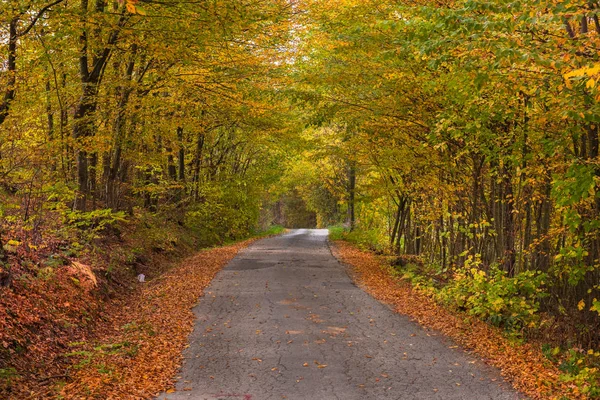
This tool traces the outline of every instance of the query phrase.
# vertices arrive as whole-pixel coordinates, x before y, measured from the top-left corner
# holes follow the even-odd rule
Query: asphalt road
[[[523,398],[502,380],[498,372],[458,347],[447,338],[425,329],[377,301],[353,284],[344,267],[333,257],[328,247],[326,230],[295,230],[283,235],[258,241],[239,254],[212,282],[195,310],[197,320],[174,393],[160,395],[160,399],[234,400],[301,399],[321,400],[416,399],[516,399]]]

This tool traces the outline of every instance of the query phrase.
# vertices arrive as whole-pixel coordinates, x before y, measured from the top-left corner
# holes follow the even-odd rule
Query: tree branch
[[[34,26],[37,22],[43,15],[46,11],[47,11],[52,7],[64,1],[65,0],[55,0],[55,1],[45,6],[41,9],[38,12],[30,22],[28,26],[20,33],[18,33],[17,37],[20,37],[26,35]]]

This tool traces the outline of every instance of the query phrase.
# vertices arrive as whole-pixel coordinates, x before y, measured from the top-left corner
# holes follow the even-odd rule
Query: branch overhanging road
[[[293,230],[287,234],[258,241],[243,251],[215,278],[194,310],[197,318],[175,392],[161,395],[159,399],[233,400],[237,399],[252,400],[287,399],[295,400],[442,399],[517,399],[524,398],[503,381],[498,371],[485,365],[442,336],[426,330],[373,298],[353,284],[344,267],[332,255],[328,247],[326,230]]]

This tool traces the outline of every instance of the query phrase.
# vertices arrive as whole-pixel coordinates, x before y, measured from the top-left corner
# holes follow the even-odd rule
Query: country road
[[[428,331],[377,301],[353,284],[344,267],[333,257],[328,247],[326,230],[293,230],[287,234],[258,241],[243,251],[218,274],[195,309],[197,320],[174,393],[159,395],[160,399],[230,400],[307,399],[315,400],[424,399],[524,399],[503,381],[498,372],[437,333]]]

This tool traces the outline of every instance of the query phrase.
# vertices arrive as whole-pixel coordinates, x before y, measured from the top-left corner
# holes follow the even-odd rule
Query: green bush
[[[110,209],[99,209],[88,212],[74,211],[68,210],[64,211],[65,223],[69,226],[77,228],[84,232],[88,239],[94,239],[99,237],[109,229],[115,227],[118,223],[127,221],[126,220],[124,211],[115,212]]]
[[[286,228],[280,225],[273,225],[268,228],[264,230],[261,230],[252,232],[252,236],[264,237],[268,236],[277,235],[283,233],[286,229]]]
[[[546,295],[543,291],[542,287],[547,278],[546,274],[533,271],[525,271],[511,278],[507,277],[505,272],[493,265],[487,273],[477,268],[465,268],[458,270],[452,280],[440,290],[438,297],[442,302],[463,310],[496,326],[501,326],[508,330],[515,331],[525,327],[537,327],[539,320],[539,300]]]
[[[253,197],[233,184],[231,187],[205,186],[200,195],[203,201],[187,210],[184,221],[185,226],[193,230],[199,239],[201,245],[211,245],[218,244],[247,237],[258,224],[259,208]]]
[[[599,361],[600,353],[590,350],[586,353],[575,349],[568,349],[562,361],[559,366],[561,372],[560,379],[565,382],[573,383],[585,394],[594,399],[600,398],[600,359]]]
[[[362,249],[373,251],[377,253],[383,253],[387,251],[387,242],[384,235],[379,231],[375,229],[365,230],[358,229],[351,231],[343,225],[336,225],[328,227],[329,233],[329,238],[332,240],[346,240],[357,245]]]
[[[341,225],[334,225],[336,226],[332,226],[328,227],[330,240],[340,240],[345,239],[347,232],[346,228],[345,228]]]

